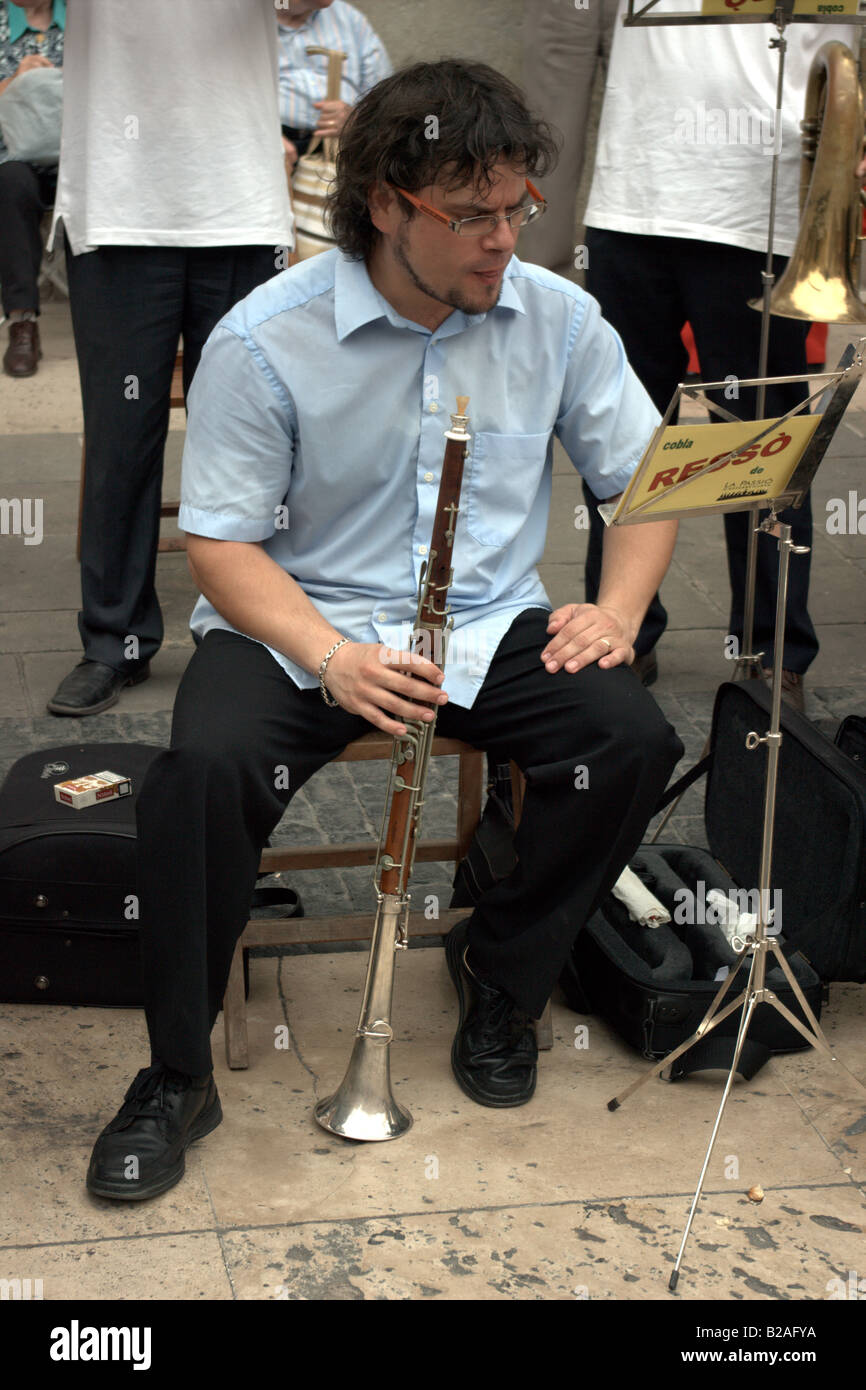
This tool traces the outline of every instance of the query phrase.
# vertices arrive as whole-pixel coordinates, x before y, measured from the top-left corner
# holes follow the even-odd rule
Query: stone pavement
[[[221,1127],[188,1153],[186,1179],[160,1199],[127,1206],[88,1198],[83,1182],[90,1147],[148,1052],[140,1010],[0,1005],[0,1146],[5,1196],[0,1223],[0,1278],[42,1278],[45,1298],[211,1299],[663,1299],[721,1090],[718,1077],[697,1077],[672,1089],[654,1083],[612,1115],[604,1104],[647,1065],[598,1019],[579,1017],[554,997],[555,1048],[541,1057],[538,1094],[529,1106],[501,1113],[476,1107],[455,1086],[448,1063],[455,1003],[440,949],[420,944],[399,961],[395,1002],[394,1087],[416,1124],[398,1144],[355,1146],[317,1129],[311,1108],[343,1075],[358,1008],[366,955],[304,948],[252,960],[249,1070],[230,1072],[223,1061],[221,1020],[215,1031],[216,1074],[226,1116]],[[846,1075],[810,1051],[774,1059],[751,1084],[736,1082],[690,1242],[677,1299],[821,1300],[854,1270],[865,1276],[866,1103]],[[181,554],[160,557],[158,579],[167,635],[152,678],[103,715],[80,723],[47,716],[44,702],[78,657],[74,544],[81,442],[76,369],[66,303],[52,300],[43,314],[44,362],[30,382],[0,378],[0,491],[5,498],[42,498],[45,536],[38,546],[0,535],[0,775],[24,752],[75,740],[167,743],[173,693],[192,648],[186,624],[195,594]],[[807,714],[831,736],[843,715],[864,710],[866,541],[860,533],[829,534],[827,501],[862,496],[866,403],[858,396],[816,481],[812,606],[822,648],[808,679]],[[721,518],[685,524],[663,593],[671,617],[654,694],[687,745],[683,768],[698,756],[708,731],[715,689],[732,671],[724,655],[728,592]],[[326,768],[293,802],[276,841],[375,838],[384,787],[384,766]],[[574,526],[579,480],[559,452],[549,537],[541,572],[554,606],[581,595],[584,534]],[[852,1069],[863,1078],[864,989],[837,983],[822,1017],[827,1034]],[[308,915],[367,907],[371,900],[368,870],[297,875]],[[451,825],[456,774],[450,759],[434,763],[426,828],[435,833]],[[705,845],[702,792],[694,787],[665,831],[665,838]],[[416,885],[447,900],[453,865],[420,865]],[[176,494],[183,421],[178,415],[169,438],[165,495]],[[835,361],[848,334],[834,328],[828,360]],[[745,1195],[756,1182],[767,1194],[756,1206]],[[589,1047],[577,1047],[579,1025],[588,1024]]]

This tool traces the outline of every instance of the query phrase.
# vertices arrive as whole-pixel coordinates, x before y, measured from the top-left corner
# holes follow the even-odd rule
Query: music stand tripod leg
[[[633,1093],[677,1060],[745,1002],[752,982],[752,970],[742,992],[723,1009],[717,1012],[725,995],[731,987],[751,947],[745,946],[740,953],[740,958],[734,968],[721,984],[705,1015],[693,1033],[685,1041],[659,1061],[656,1065],[633,1082],[623,1091],[609,1101],[607,1108],[614,1112]]]
[[[829,1060],[833,1062],[851,1078],[860,1090],[866,1093],[866,1086],[840,1059],[828,1041],[805,997],[801,988],[777,942],[772,938],[768,938],[766,945],[774,953],[806,1017],[807,1025],[798,1019],[775,995],[772,991],[765,991],[769,1003],[813,1046],[825,1052]]]
[[[669,1291],[675,1291],[678,1280],[680,1267],[693,1220],[702,1191],[704,1181],[723,1116],[726,1104],[738,1066],[743,1045],[745,1041],[752,1014],[759,995],[759,991],[753,991],[750,995],[741,1019],[732,1062],[700,1175],[673,1270],[669,1280]],[[752,969],[756,965],[753,958]]]

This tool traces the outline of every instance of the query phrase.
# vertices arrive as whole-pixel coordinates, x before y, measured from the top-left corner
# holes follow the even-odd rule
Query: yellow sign
[[[795,415],[780,424],[770,420],[668,426],[659,439],[649,463],[637,470],[617,505],[613,521],[639,510],[641,519],[651,520],[655,514],[721,508],[734,503],[751,504],[782,495],[820,419],[820,415]],[[679,488],[671,495],[670,489],[690,478],[689,487]],[[718,465],[697,478],[700,470],[713,463]],[[767,431],[752,445],[749,441]],[[740,449],[724,462],[726,455]]]
[[[773,15],[777,7],[777,0],[702,0],[701,15],[729,15],[740,14]],[[858,0],[795,0],[794,13],[805,15],[856,15],[858,11]]]

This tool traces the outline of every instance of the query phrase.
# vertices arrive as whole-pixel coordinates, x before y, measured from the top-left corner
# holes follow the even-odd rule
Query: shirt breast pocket
[[[479,544],[501,547],[509,543],[525,522],[539,485],[547,457],[549,433],[512,435],[481,432],[473,437],[467,486],[466,521],[468,532]]]

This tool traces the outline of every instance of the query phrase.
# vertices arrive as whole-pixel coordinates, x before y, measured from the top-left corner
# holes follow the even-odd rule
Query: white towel
[[[715,910],[718,925],[728,941],[738,951],[741,947],[734,944],[735,938],[744,943],[747,937],[755,935],[757,924],[757,913],[740,913],[739,906],[734,900],[718,889],[711,889],[706,896],[706,900]],[[764,935],[770,936],[779,934],[781,928],[773,925],[775,909],[770,909],[767,915],[767,922]]]
[[[671,915],[664,906],[650,891],[641,880],[630,868],[626,867],[613,887],[613,895],[627,907],[631,921],[647,927],[657,927],[671,921]]]

